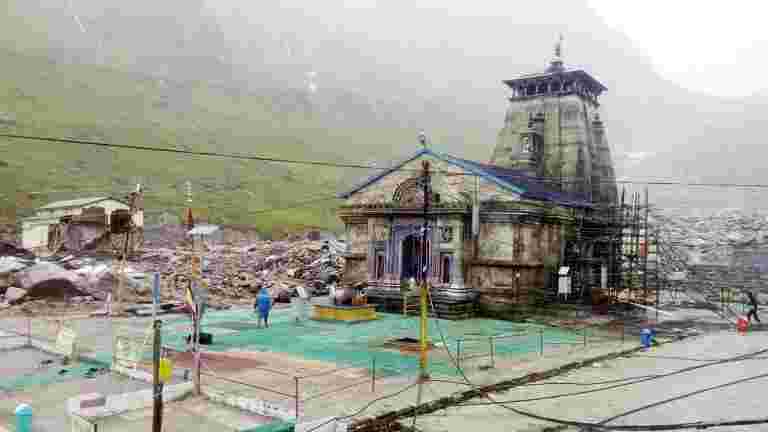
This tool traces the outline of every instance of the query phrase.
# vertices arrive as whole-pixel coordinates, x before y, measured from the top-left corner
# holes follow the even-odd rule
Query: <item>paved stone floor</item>
[[[610,425],[665,424],[698,421],[713,421],[765,417],[764,396],[768,378],[768,353],[756,359],[712,365],[688,372],[602,391],[565,397],[525,402],[520,401],[587,390],[595,390],[617,384],[588,385],[640,376],[664,374],[694,365],[703,365],[708,360],[727,358],[768,348],[768,333],[761,331],[740,335],[732,331],[723,331],[689,339],[655,348],[650,351],[581,369],[549,381],[549,384],[525,386],[502,394],[493,395],[496,400],[518,401],[511,404],[516,408],[551,417],[584,422],[599,422],[635,409],[639,411],[615,419]],[[417,424],[423,431],[434,432],[453,430],[514,431],[539,431],[552,424],[524,417],[497,406],[480,405],[452,408],[419,418]],[[728,429],[736,431],[768,431],[768,425],[756,425]],[[483,398],[472,403],[486,403]],[[642,408],[657,402],[657,406]]]
[[[41,386],[29,386],[22,391],[10,392],[0,396],[0,423],[9,426],[14,424],[14,410],[21,403],[29,404],[33,410],[33,432],[58,432],[68,430],[67,399],[86,393],[101,393],[105,395],[131,392],[151,388],[150,384],[128,379],[114,374],[97,375],[91,379],[74,379]]]
[[[302,398],[317,397],[300,405],[302,420],[353,413],[364,407],[363,415],[373,415],[412,405],[416,402],[416,388],[402,389],[415,381],[411,375],[380,377],[374,391],[369,383],[369,371],[364,367],[302,381]],[[596,421],[654,400],[670,391],[709,385],[709,376],[718,379],[738,379],[733,368],[722,374],[713,372],[729,366],[713,366],[697,372],[582,396],[524,403],[518,406],[572,419]],[[557,367],[569,362],[638,346],[636,331],[655,317],[650,313],[645,317],[636,317],[625,341],[610,338],[592,342],[585,346],[571,343],[547,345],[543,356],[531,351],[496,358],[496,367],[488,370],[480,367],[489,361],[483,357],[462,363],[474,384],[487,384]],[[73,380],[0,396],[0,423],[9,424],[13,409],[20,402],[31,403],[38,414],[37,431],[60,431],[66,424],[66,399],[82,393],[128,392],[148,388],[149,384],[115,379],[111,374],[87,380]],[[272,352],[253,352],[247,360],[238,360],[237,367],[226,367],[210,362],[217,376],[246,381],[292,395],[295,391],[293,375],[338,368],[331,358],[311,361],[287,347],[278,347]],[[455,408],[418,419],[419,425],[427,431],[460,430],[475,428],[479,430],[539,430],[547,424],[522,418],[498,407],[478,406]],[[760,331],[739,337],[726,331],[715,336],[703,336],[660,348],[652,354],[678,357],[705,354],[709,357],[736,355],[768,342]],[[66,323],[75,329],[88,351],[102,355],[111,353],[113,333],[118,332],[141,337],[150,326],[151,317],[113,320],[102,318],[72,319]],[[607,380],[671,370],[687,365],[686,361],[635,356],[575,372],[567,380]],[[708,311],[681,310],[665,316],[658,326],[662,335],[690,334],[691,327],[709,323],[709,330],[728,328],[729,324]],[[566,391],[562,385],[543,385],[516,389],[498,397],[513,399],[545,396]],[[266,398],[265,390],[247,387],[207,376],[203,384],[215,385],[217,389],[246,396]],[[423,393],[423,402],[466,389],[462,384],[443,382],[429,384]],[[37,320],[32,323],[33,335],[41,335],[50,340],[55,338],[57,323]],[[142,430],[142,413],[135,413],[134,419],[115,418],[115,427],[124,423],[127,430]],[[27,325],[23,318],[0,321],[0,330],[11,328],[23,332]],[[168,331],[183,332],[184,318],[163,316]],[[275,325],[292,320],[292,310],[275,310]],[[647,420],[642,412],[619,420],[633,423]],[[737,364],[747,373],[761,373],[750,370],[753,361]],[[445,357],[438,342],[430,358]],[[753,384],[744,384],[708,393],[713,395]],[[281,370],[287,375],[276,375],[259,367]],[[397,396],[382,399],[368,406],[370,401],[399,392]],[[179,424],[190,423],[190,416],[180,416]],[[709,414],[703,410],[691,410],[693,416]],[[221,424],[220,420],[211,417],[204,421]],[[454,375],[442,378],[455,381],[460,378]],[[273,329],[268,329],[262,334],[267,338]],[[595,388],[591,386],[578,386],[578,390]],[[321,395],[329,390],[338,390],[328,395]],[[183,368],[183,359],[179,357],[179,366]],[[495,420],[488,425],[489,415]],[[686,402],[699,399],[689,397]],[[346,384],[356,384],[345,389]]]
[[[192,398],[182,401],[164,404],[163,417],[163,431],[170,432],[204,432],[213,431],[217,432],[245,430],[272,422],[270,418],[248,414],[239,410],[212,403],[202,398]],[[152,430],[153,411],[152,407],[102,419],[98,424],[98,430],[106,432],[144,432]]]

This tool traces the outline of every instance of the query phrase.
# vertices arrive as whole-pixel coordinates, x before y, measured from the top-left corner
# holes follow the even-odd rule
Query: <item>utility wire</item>
[[[343,420],[355,417],[361,414],[371,406],[376,403],[383,400],[390,398],[395,397],[409,390],[418,384],[418,382],[409,385],[394,393],[377,398],[369,402],[361,408],[349,415],[341,416],[334,417],[323,423],[306,430],[306,432],[312,432],[320,428],[329,424],[334,421]]]
[[[198,156],[236,159],[302,165],[319,166],[341,168],[349,168],[366,169],[382,171],[407,171],[420,172],[420,169],[413,169],[378,167],[360,163],[334,162],[310,160],[299,160],[266,156],[229,153],[195,151],[171,148],[121,144],[67,138],[47,137],[17,134],[0,134],[0,138],[5,138],[29,140],[93,146],[105,148],[116,148],[129,150],[150,151]],[[676,186],[708,187],[725,188],[742,188],[761,189],[768,188],[768,184],[711,183],[691,183],[682,181],[628,180],[606,180],[599,183],[620,184],[630,184]],[[543,182],[550,182],[559,184],[566,183],[584,183],[581,179],[574,177],[575,181],[565,181],[558,177],[540,177],[521,175],[506,175],[503,177],[511,179],[518,178]],[[474,176],[478,174],[458,172],[443,172],[447,174]],[[492,165],[478,164],[482,167],[493,167]]]
[[[768,377],[768,373],[766,373],[736,380],[726,383],[701,389],[681,395],[666,399],[643,406],[623,413],[612,417],[599,423],[601,424],[608,423],[617,419],[623,417],[645,410],[665,404],[686,398],[707,392],[747,382]],[[768,423],[768,419],[764,419],[764,422]]]
[[[606,426],[601,423],[590,423],[566,420],[544,416],[507,406],[504,402],[500,402],[493,399],[488,393],[483,394],[493,405],[497,405],[515,413],[523,416],[567,426],[572,426],[602,430],[676,430],[690,428],[690,426],[682,426],[682,424],[670,425],[650,425],[628,426]],[[768,348],[755,352],[701,365],[693,366],[670,373],[665,374],[661,374],[657,377],[650,377],[632,382],[632,384],[658,379],[675,374],[683,373],[702,368],[740,360],[768,352]],[[461,367],[459,366],[447,345],[438,319],[435,318],[436,325],[440,334],[443,345],[449,357],[456,368],[468,385],[475,388],[479,387],[471,382]],[[768,419],[741,420],[731,423],[738,424],[757,424],[768,423]],[[714,427],[712,423],[696,422],[696,427],[701,428]],[[431,293],[427,290],[430,303],[434,310],[434,303],[432,302]],[[724,424],[721,421],[718,425]]]

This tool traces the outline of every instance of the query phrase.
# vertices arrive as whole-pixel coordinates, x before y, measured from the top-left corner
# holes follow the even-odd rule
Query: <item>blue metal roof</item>
[[[464,163],[475,166],[476,170],[481,171],[487,175],[485,176],[491,177],[518,189],[522,189],[521,197],[529,199],[554,202],[560,205],[571,207],[591,207],[592,205],[587,195],[585,194],[557,191],[548,185],[545,179],[534,177],[523,170],[510,169],[468,160],[459,159]]]
[[[380,173],[370,177],[355,187],[350,191],[336,195],[340,198],[347,198],[353,194],[367,187],[390,174],[396,171],[408,163],[426,154],[433,154],[428,148],[422,148],[411,156],[395,164],[391,167],[387,169],[383,169]]]
[[[443,153],[435,152],[427,148],[422,148],[414,154],[391,167],[369,178],[350,191],[337,195],[341,198],[346,198],[376,182],[386,176],[400,169],[408,163],[425,155],[431,156],[476,175],[488,182],[495,184],[504,190],[527,199],[552,202],[565,207],[592,207],[591,203],[586,195],[581,194],[557,191],[546,185],[542,179],[536,178],[521,170],[510,169],[459,158]]]

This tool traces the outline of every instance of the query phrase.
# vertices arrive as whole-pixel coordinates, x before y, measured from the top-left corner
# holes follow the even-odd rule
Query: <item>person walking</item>
[[[747,295],[750,303],[751,304],[751,308],[747,315],[750,325],[751,323],[753,315],[755,319],[759,324],[761,322],[759,318],[757,313],[758,309],[758,303],[755,294],[751,291],[747,291]]]
[[[269,313],[271,309],[272,305],[272,300],[266,287],[262,287],[257,297],[255,307],[259,315],[258,327],[260,328],[262,320],[264,321],[265,327],[269,328],[268,319]]]

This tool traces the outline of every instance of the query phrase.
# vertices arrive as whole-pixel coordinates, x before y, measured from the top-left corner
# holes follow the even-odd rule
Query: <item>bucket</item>
[[[32,409],[29,405],[25,404],[21,404],[15,409],[16,423],[16,432],[31,432],[32,416]]]
[[[740,333],[746,333],[748,328],[749,324],[748,320],[744,317],[740,316],[737,321],[737,331]]]

